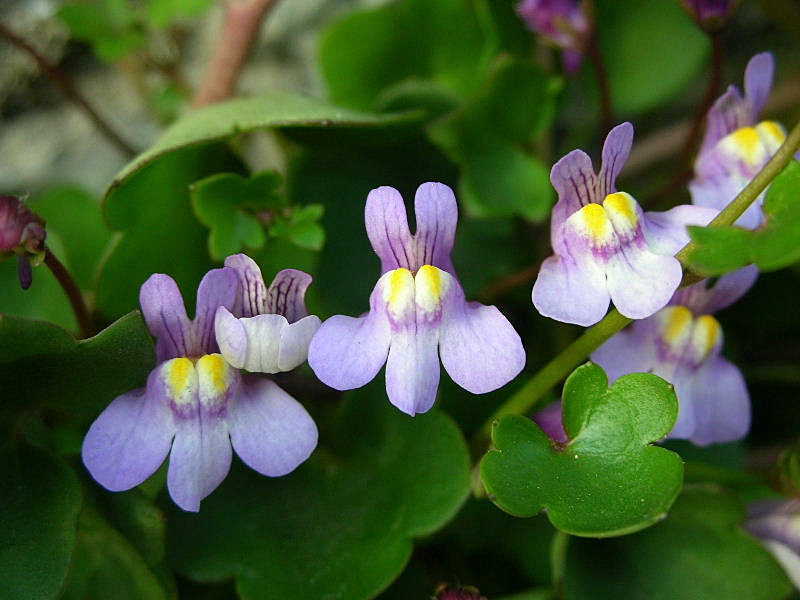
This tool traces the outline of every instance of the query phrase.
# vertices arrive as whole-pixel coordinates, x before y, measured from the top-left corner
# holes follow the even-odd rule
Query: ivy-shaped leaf
[[[168,547],[174,568],[185,576],[202,581],[215,581],[235,577],[238,592],[243,599],[307,600],[311,598],[350,600],[373,598],[400,573],[411,554],[413,538],[434,532],[455,514],[469,492],[469,456],[460,431],[446,415],[435,411],[409,419],[387,403],[380,383],[353,394],[344,411],[336,436],[327,435],[323,442],[335,440],[336,448],[318,448],[313,458],[287,477],[267,478],[235,464],[230,475],[204,503],[201,513],[191,515],[171,506],[168,513]]]
[[[0,379],[3,383],[3,392],[0,404],[1,409],[29,409],[33,407],[44,407],[59,412],[94,417],[117,395],[144,385],[147,376],[155,362],[152,340],[140,314],[136,312],[123,317],[92,338],[77,341],[66,331],[50,323],[0,314]]]
[[[770,185],[766,193],[763,210],[766,218],[765,224],[759,230],[751,231],[737,226],[689,227],[690,236],[699,247],[688,256],[689,267],[705,276],[721,275],[750,263],[756,263],[761,270],[768,271],[782,268],[800,260],[800,245],[796,244],[800,236],[800,162],[792,161]]]
[[[56,598],[68,571],[75,543],[77,518],[81,507],[81,493],[75,474],[63,461],[37,448],[17,445],[12,442],[6,443],[0,455],[0,526],[3,542],[0,546],[0,596],[6,600],[23,600]]]
[[[227,173],[217,174],[196,183],[191,187],[192,206],[198,219],[211,230],[209,236],[209,250],[212,257],[219,261],[223,260],[226,256],[240,252],[246,248],[253,249],[261,248],[266,240],[263,226],[256,214],[261,211],[273,211],[282,207],[286,202],[278,191],[282,181],[281,175],[273,171],[265,171],[254,175],[248,179],[237,174]]]
[[[493,430],[494,449],[486,454],[481,463],[481,475],[489,496],[499,507],[517,516],[533,516],[546,507],[548,519],[559,529],[576,535],[601,537],[626,534],[639,530],[663,518],[681,488],[684,464],[676,453],[650,444],[665,436],[673,426],[677,416],[678,403],[671,385],[652,374],[631,374],[618,379],[609,390],[605,373],[599,366],[589,363],[578,368],[565,382],[563,398],[563,420],[569,442],[562,447],[555,445],[534,422],[527,418],[514,415],[503,416]]]
[[[649,600],[692,600],[710,598],[724,598],[728,600],[774,600],[788,597],[792,586],[776,562],[759,542],[740,528],[745,516],[745,509],[734,496],[712,486],[688,486],[675,503],[665,521],[635,535],[608,540],[570,539],[567,549],[564,576],[565,597],[571,600],[616,600],[620,598],[645,598]]]

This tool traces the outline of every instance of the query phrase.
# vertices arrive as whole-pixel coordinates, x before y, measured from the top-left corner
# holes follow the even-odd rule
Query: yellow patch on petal
[[[781,125],[774,121],[761,121],[756,127],[757,131],[764,137],[769,139],[778,145],[782,144],[785,140],[786,136],[784,131]]]
[[[743,127],[729,135],[732,143],[736,149],[738,155],[745,159],[748,163],[753,164],[757,163],[762,153],[762,146],[760,137],[757,131],[754,127]]]
[[[664,309],[665,316],[664,331],[664,338],[667,343],[673,346],[682,341],[688,333],[693,321],[693,317],[691,312],[688,308],[681,306],[675,306]]]
[[[213,396],[224,394],[228,387],[230,378],[230,368],[228,364],[221,355],[216,353],[202,356],[197,362],[196,366],[201,393]]]
[[[613,235],[613,228],[604,209],[600,204],[592,203],[583,207],[573,215],[583,224],[585,231],[594,242],[599,245],[609,242]]]
[[[628,194],[623,192],[616,192],[607,196],[603,203],[603,206],[607,212],[612,211],[624,219],[633,226],[637,225],[638,220],[636,212],[635,203],[634,199]]]
[[[397,316],[404,314],[412,305],[414,297],[414,277],[409,269],[399,268],[392,271],[388,279],[386,288],[384,294],[384,300],[388,305],[390,312]]]
[[[415,280],[415,299],[417,306],[428,312],[434,312],[440,305],[441,299],[446,289],[448,282],[448,275],[436,267],[431,265],[424,265],[418,270]]]
[[[196,375],[193,364],[189,358],[181,357],[166,361],[162,367],[162,371],[168,388],[167,393],[176,404],[186,404],[193,400],[196,387]]]
[[[697,318],[692,336],[692,344],[698,357],[705,358],[711,353],[719,340],[721,335],[721,327],[719,323],[713,316],[708,315],[704,315]]]

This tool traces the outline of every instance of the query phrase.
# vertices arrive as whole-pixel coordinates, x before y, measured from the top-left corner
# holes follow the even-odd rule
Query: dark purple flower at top
[[[708,114],[706,131],[701,148],[694,165],[695,175],[689,186],[694,204],[713,207],[721,210],[730,203],[766,164],[785,140],[785,131],[781,125],[773,121],[759,121],[759,116],[771,91],[774,68],[774,59],[770,53],[761,53],[752,57],[745,70],[744,97],[735,86],[731,86],[714,104]],[[738,225],[749,228],[755,228],[762,224],[764,219],[762,207],[765,190],[737,221]]]
[[[454,586],[446,584],[442,584],[436,591],[435,596],[435,600],[487,600],[487,597],[481,595],[478,589],[471,586]]]
[[[529,29],[537,33],[565,51],[564,57],[565,65],[568,71],[575,72],[580,66],[586,41],[590,33],[590,25],[580,2],[576,0],[524,0],[517,5],[516,10]]]
[[[381,275],[370,297],[370,313],[358,318],[336,315],[324,322],[309,346],[309,364],[321,381],[338,390],[357,389],[372,380],[386,363],[386,388],[390,402],[411,416],[429,411],[435,400],[440,376],[439,358],[450,376],[457,384],[473,393],[485,393],[501,387],[518,374],[525,364],[525,354],[519,335],[496,307],[467,302],[450,258],[457,223],[457,204],[451,188],[439,183],[425,183],[418,188],[415,198],[417,234],[410,234],[403,199],[395,188],[383,187],[371,190],[366,201],[365,218],[368,237],[381,262]]]
[[[668,437],[688,439],[699,445],[734,441],[746,435],[750,425],[750,399],[745,382],[738,368],[720,355],[723,339],[720,323],[708,313],[724,308],[739,298],[751,287],[758,274],[756,267],[750,266],[721,277],[713,287],[705,280],[677,292],[668,306],[649,318],[636,322],[610,339],[591,355],[591,359],[605,370],[611,383],[625,374],[640,372],[654,373],[673,384],[679,403],[679,412],[676,424]]]
[[[300,404],[269,380],[241,373],[227,362],[220,353],[215,336],[215,315],[220,307],[230,310],[241,304],[239,278],[235,269],[227,267],[208,272],[198,287],[195,320],[188,319],[179,289],[171,276],[153,274],[141,287],[140,304],[149,330],[157,339],[156,349],[158,364],[148,378],[146,387],[118,396],[92,424],[83,442],[82,460],[96,481],[111,491],[123,491],[140,484],[153,473],[170,453],[167,483],[169,493],[178,506],[188,511],[198,511],[202,500],[218,486],[228,473],[232,457],[231,446],[246,464],[263,475],[278,476],[291,472],[311,454],[317,443],[317,429],[312,419]]]
[[[32,279],[31,260],[37,265],[44,257],[44,243],[46,236],[45,221],[33,212],[17,196],[5,195],[0,197],[0,255],[17,255],[19,263],[18,267],[20,282],[23,289],[30,287]]]
[[[611,300],[623,315],[637,319],[646,318],[667,304],[682,278],[682,267],[673,254],[689,241],[685,225],[706,225],[718,212],[712,208],[683,205],[662,213],[644,213],[633,197],[616,189],[615,181],[626,161],[632,145],[633,126],[624,122],[610,131],[603,145],[601,170],[596,174],[589,155],[580,150],[573,150],[554,165],[551,172],[551,181],[559,196],[551,217],[551,243],[555,254],[543,262],[532,291],[532,301],[541,314],[565,322],[588,326],[597,322],[605,315]]]
[[[731,15],[738,4],[738,0],[683,0],[683,4],[692,17],[698,24],[703,29],[710,32],[718,30],[724,25]]]
[[[800,499],[788,500],[764,500],[753,503],[748,508],[748,518],[744,525],[745,529],[758,538],[782,566],[796,588],[800,590]]]

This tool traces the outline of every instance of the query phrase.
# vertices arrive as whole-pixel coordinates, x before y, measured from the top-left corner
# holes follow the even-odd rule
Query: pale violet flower
[[[748,517],[743,527],[761,541],[784,569],[796,589],[800,590],[800,500],[795,498],[787,500],[770,499],[758,501],[748,506]]]
[[[632,144],[633,126],[624,122],[610,131],[603,145],[601,170],[596,174],[589,156],[581,150],[573,150],[554,165],[551,172],[551,181],[559,196],[551,216],[551,242],[555,255],[543,261],[532,291],[532,301],[541,314],[560,321],[586,326],[596,323],[606,314],[610,300],[624,316],[636,319],[646,318],[665,306],[680,283],[682,276],[681,264],[673,255],[689,240],[685,225],[706,225],[717,213],[715,209],[685,205],[660,213],[644,213],[632,196],[616,189],[615,180],[627,160]]]
[[[708,114],[706,133],[694,166],[694,177],[689,186],[694,204],[713,207],[721,210],[731,202],[765,165],[785,140],[785,131],[779,123],[769,120],[759,121],[759,116],[771,91],[774,68],[774,59],[770,53],[761,53],[752,57],[745,70],[744,97],[735,86],[731,86],[715,103]],[[754,229],[763,223],[764,217],[762,208],[764,193],[737,220],[736,225]]]
[[[243,302],[239,281],[241,274],[234,268],[226,267],[208,272],[198,287],[195,320],[188,319],[179,289],[171,277],[155,273],[143,284],[140,294],[142,312],[150,331],[156,338],[157,365],[148,378],[146,387],[118,396],[92,424],[83,442],[82,457],[87,469],[100,484],[111,491],[127,490],[143,482],[170,456],[167,480],[169,493],[177,505],[188,511],[198,511],[202,500],[218,486],[229,471],[233,449],[248,466],[265,475],[278,476],[289,473],[309,457],[317,442],[317,427],[303,407],[270,380],[241,372],[226,361],[220,353],[215,334],[215,315],[220,307],[235,311]],[[260,345],[281,344],[272,332],[259,341]]]
[[[410,234],[403,200],[398,191],[390,187],[381,187],[370,191],[366,203],[365,218],[368,237],[381,262],[381,274],[370,297],[370,313],[357,318],[338,315],[326,320],[310,344],[309,364],[321,381],[338,390],[358,388],[371,381],[386,363],[386,388],[390,402],[409,415],[427,412],[435,401],[440,375],[439,358],[451,378],[459,385],[473,393],[483,393],[499,388],[518,374],[525,364],[525,354],[518,334],[497,308],[467,301],[450,259],[457,223],[457,204],[451,188],[439,183],[425,183],[418,188],[415,198],[416,234]]]
[[[678,291],[668,306],[649,318],[635,322],[627,329],[615,335],[591,355],[591,360],[603,367],[611,383],[627,373],[652,372],[673,384],[679,403],[679,412],[676,424],[668,437],[687,439],[699,445],[734,441],[745,436],[750,426],[750,399],[744,379],[739,369],[720,354],[723,341],[722,327],[712,313],[729,305],[743,295],[753,284],[758,274],[756,267],[750,266],[722,277],[712,286],[707,279]]]

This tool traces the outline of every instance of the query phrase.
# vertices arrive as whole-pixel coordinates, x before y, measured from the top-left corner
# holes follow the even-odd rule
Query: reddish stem
[[[89,338],[93,333],[93,328],[90,316],[81,292],[66,268],[50,250],[48,247],[45,247],[45,256],[44,261],[58,281],[68,298],[79,325],[81,336],[83,338]]]

